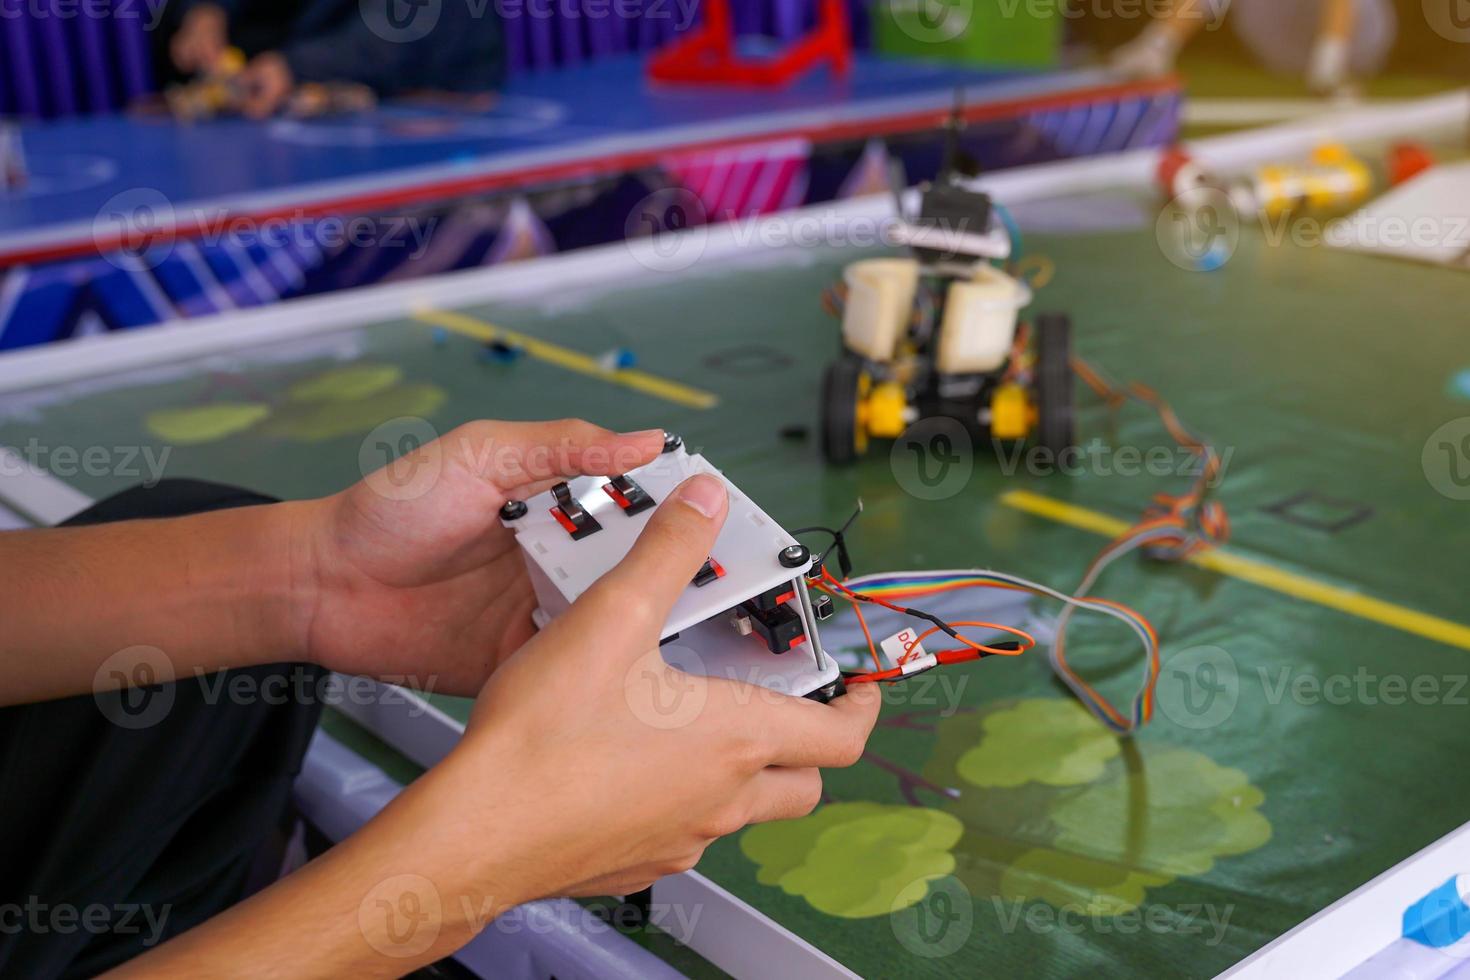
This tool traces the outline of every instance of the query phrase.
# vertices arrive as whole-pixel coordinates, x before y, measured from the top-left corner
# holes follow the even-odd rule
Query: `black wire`
[[[839,569],[843,578],[851,576],[853,567],[847,546],[845,536],[863,512],[864,508],[863,502],[860,498],[853,513],[841,527],[837,529],[821,526],[804,527],[791,532],[793,536],[815,533],[823,533],[832,537],[832,542],[819,558],[817,567],[825,567],[827,559],[835,549],[837,554]]]

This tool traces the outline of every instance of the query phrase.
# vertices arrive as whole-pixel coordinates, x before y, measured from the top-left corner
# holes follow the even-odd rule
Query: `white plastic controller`
[[[541,627],[566,609],[599,578],[618,564],[631,548],[655,509],[682,481],[701,472],[724,482],[729,496],[729,514],[704,570],[677,600],[661,634],[663,660],[686,672],[753,683],[790,695],[828,699],[840,691],[840,670],[822,648],[813,604],[805,579],[815,561],[806,549],[700,455],[688,453],[674,436],[667,450],[654,462],[625,474],[625,478],[582,477],[525,501],[525,506],[507,505],[501,522],[516,533],[537,597],[536,621]],[[766,615],[754,610],[757,606],[774,610]]]

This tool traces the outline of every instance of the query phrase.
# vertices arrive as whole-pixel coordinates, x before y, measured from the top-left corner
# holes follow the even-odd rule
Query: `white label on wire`
[[[923,658],[927,656],[922,644],[917,642],[918,632],[912,628],[908,628],[882,641],[880,645],[890,664],[894,666],[901,666],[900,662],[907,653],[911,659]]]
[[[911,659],[900,667],[902,675],[906,676],[921,672],[938,666],[937,655],[924,654]]]

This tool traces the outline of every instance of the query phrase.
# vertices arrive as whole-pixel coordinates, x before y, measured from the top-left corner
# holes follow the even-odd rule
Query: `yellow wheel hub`
[[[895,439],[902,435],[906,427],[907,394],[903,385],[895,381],[880,382],[875,385],[869,375],[864,374],[860,379],[855,421],[856,441],[859,453],[866,451],[870,438]]]
[[[996,388],[991,400],[991,433],[994,438],[1010,440],[1026,438],[1038,421],[1038,412],[1026,389],[1014,383],[1005,383]]]

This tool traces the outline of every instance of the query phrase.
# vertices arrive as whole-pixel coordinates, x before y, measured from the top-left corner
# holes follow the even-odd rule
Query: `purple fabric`
[[[113,71],[113,58],[107,42],[104,23],[97,18],[81,17],[76,22],[84,91],[88,108],[95,112],[110,107],[111,100]]]
[[[40,46],[48,99],[49,115],[73,115],[78,113],[79,107],[72,69],[74,59],[70,55],[65,23],[62,19],[52,16],[42,16],[37,21],[37,33]]]
[[[153,91],[151,63],[142,5],[120,6],[115,14],[102,17],[88,16],[86,8],[56,13],[44,3],[29,3],[6,9],[11,15],[0,19],[0,111],[35,117],[43,117],[120,109],[134,97]]]
[[[107,21],[106,28],[113,36],[122,72],[122,89],[116,106],[120,107],[137,98],[155,91],[150,50],[144,22],[138,15],[125,18],[121,17]]]
[[[11,65],[9,81],[13,95],[9,101],[15,114],[40,116],[43,111],[37,71],[32,55],[33,45],[31,37],[36,25],[28,18],[8,18],[0,18],[0,31],[4,32],[5,52]]]

